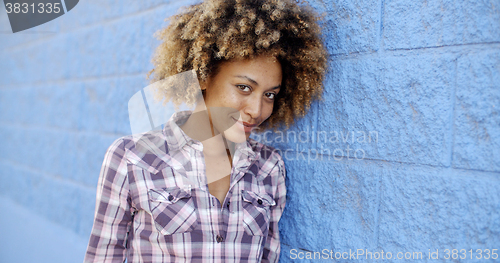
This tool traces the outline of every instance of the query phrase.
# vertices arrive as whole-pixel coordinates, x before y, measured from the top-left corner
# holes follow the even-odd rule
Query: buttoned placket
[[[206,194],[205,200],[207,200],[210,211],[210,215],[209,219],[212,226],[213,232],[213,236],[215,243],[219,245],[218,249],[224,249],[221,243],[225,240],[227,224],[225,223],[224,214],[223,205],[221,210],[220,204],[217,198],[210,194],[208,187],[206,175],[206,166],[204,161],[205,159],[203,152],[203,146],[201,142],[189,141],[185,147],[186,152],[190,158],[192,165],[198,168],[192,170],[198,171],[197,174],[193,174],[193,176],[197,177],[197,181],[199,184],[199,188],[203,190]],[[225,198],[225,201],[230,194],[229,190]]]
[[[254,160],[255,156],[247,144],[240,144],[238,149],[236,150],[233,165],[231,172],[230,186],[221,206],[218,199],[209,192],[206,175],[206,170],[205,159],[203,151],[203,144],[200,142],[187,137],[187,142],[183,145],[182,150],[191,162],[192,169],[189,173],[191,179],[195,179],[198,184],[198,187],[206,193],[206,198],[210,212],[209,220],[213,230],[213,239],[216,245],[215,248],[221,251],[224,249],[224,244],[227,234],[228,223],[231,211],[231,205],[230,201],[233,193],[233,189],[237,183],[244,175],[250,166],[252,160]]]

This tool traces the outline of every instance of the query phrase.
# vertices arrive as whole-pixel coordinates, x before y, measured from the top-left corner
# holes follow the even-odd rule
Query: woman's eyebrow
[[[277,86],[270,89],[271,90],[280,89],[281,87],[281,85],[279,85]]]
[[[247,79],[249,81],[253,83],[253,84],[258,86],[258,82],[247,76],[239,75],[235,75],[237,76],[233,76],[235,77]],[[279,85],[270,89],[268,90],[272,90],[279,89],[281,88],[281,85]]]
[[[246,79],[251,82],[255,85],[258,85],[258,82],[249,77],[240,75],[236,75],[235,77],[242,78]]]

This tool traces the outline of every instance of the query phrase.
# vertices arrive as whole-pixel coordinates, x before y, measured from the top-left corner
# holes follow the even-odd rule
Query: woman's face
[[[218,73],[214,76],[210,77],[202,88],[206,89],[205,96],[205,102],[210,114],[210,119],[216,132],[224,131],[224,136],[230,141],[238,143],[245,141],[250,135],[251,131],[257,127],[268,118],[269,118],[273,110],[274,101],[277,94],[280,90],[282,78],[282,72],[281,65],[275,57],[265,56],[261,56],[253,59],[237,60],[222,63],[219,67]]]

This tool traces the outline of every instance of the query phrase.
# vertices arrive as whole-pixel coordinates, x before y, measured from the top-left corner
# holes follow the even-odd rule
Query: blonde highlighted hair
[[[317,14],[307,5],[288,0],[209,0],[189,7],[177,15],[171,17],[169,26],[158,32],[157,36],[162,42],[156,50],[152,60],[154,68],[149,75],[152,82],[189,70],[195,70],[200,82],[205,82],[209,76],[216,74],[220,63],[236,59],[254,58],[261,55],[270,55],[276,57],[281,64],[283,75],[281,90],[276,97],[272,115],[260,126],[264,128],[276,128],[282,124],[291,125],[297,117],[303,116],[313,100],[320,98],[322,93],[322,83],[326,69],[327,53],[321,40]],[[174,104],[194,101],[196,92],[193,86],[161,91],[165,103],[171,100]]]

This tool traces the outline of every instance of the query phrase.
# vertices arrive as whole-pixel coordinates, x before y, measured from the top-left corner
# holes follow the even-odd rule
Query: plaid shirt
[[[98,182],[95,219],[84,262],[135,262],[278,262],[280,250],[278,223],[284,209],[286,196],[284,163],[280,155],[270,147],[266,146],[251,139],[237,145],[233,160],[229,190],[221,207],[219,200],[210,194],[208,190],[202,143],[188,137],[178,126],[185,123],[191,112],[177,112],[166,124],[163,129],[117,139],[107,150]]]

